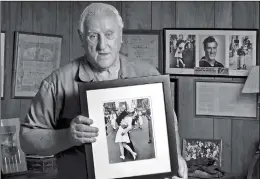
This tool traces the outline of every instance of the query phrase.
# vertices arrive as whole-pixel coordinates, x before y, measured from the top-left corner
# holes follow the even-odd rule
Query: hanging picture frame
[[[200,28],[196,29],[186,28],[163,28],[164,50],[164,56],[165,62],[164,67],[164,71],[169,74],[184,75],[230,76],[247,76],[252,67],[257,65],[257,43],[258,29],[216,29]]]
[[[130,61],[140,60],[150,64],[156,68],[161,72],[162,72],[162,68],[161,51],[161,31],[159,30],[123,30],[122,44],[121,48],[120,53],[128,58],[129,62]]]
[[[62,36],[49,34],[35,33],[16,31],[15,34],[15,50],[13,70],[12,87],[12,94],[13,98],[30,98],[34,97],[38,90],[40,86],[42,80],[52,73],[56,69],[60,67],[61,54]]]

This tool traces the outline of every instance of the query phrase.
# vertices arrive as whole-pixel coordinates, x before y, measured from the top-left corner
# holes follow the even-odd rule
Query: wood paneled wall
[[[62,58],[61,65],[64,65],[75,58],[83,54],[77,31],[77,26],[80,14],[84,8],[89,2],[2,2],[2,30],[6,31],[6,57],[5,80],[5,98],[2,102],[1,108],[2,118],[20,117],[23,119],[30,103],[30,99],[11,99],[11,79],[12,71],[14,30],[59,34],[63,36],[62,53]],[[259,28],[259,2],[179,2],[108,2],[113,5],[121,12],[125,25],[125,29],[145,29],[160,30],[165,27],[210,28]],[[193,77],[175,76],[178,79],[179,127],[180,134],[182,138],[192,137],[201,138],[223,138],[223,168],[228,172],[232,172],[238,175],[245,175],[250,161],[255,151],[259,136],[259,120],[255,120],[224,118],[194,118],[194,89],[193,80],[203,77]],[[244,80],[244,79],[230,79],[229,80]],[[209,79],[207,76],[202,79]]]

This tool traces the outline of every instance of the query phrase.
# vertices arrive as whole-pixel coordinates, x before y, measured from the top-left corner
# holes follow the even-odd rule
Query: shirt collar
[[[92,81],[94,80],[94,76],[93,72],[88,63],[85,56],[81,59],[80,58],[79,64],[79,68],[78,75],[79,79],[83,82],[87,82]]]
[[[128,67],[127,63],[127,59],[122,55],[119,56],[120,60],[120,64],[119,77],[121,79],[123,79],[127,77],[127,65]]]
[[[84,57],[80,59],[79,64],[79,68],[78,75],[79,79],[83,82],[89,82],[96,81],[96,79],[94,73],[89,64],[85,56]],[[127,70],[127,60],[124,56],[120,55],[119,58],[120,64],[120,68],[118,74],[119,72],[119,79],[121,79],[126,78]]]

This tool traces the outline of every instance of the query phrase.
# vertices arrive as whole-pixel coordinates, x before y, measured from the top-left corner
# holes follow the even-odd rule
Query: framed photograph
[[[244,119],[246,118],[257,119],[257,94],[246,94],[241,92],[244,86],[245,82],[241,81],[213,80],[194,80],[195,88],[195,116],[204,117],[213,117],[211,116],[217,117],[240,118]]]
[[[143,60],[157,68],[160,71],[162,69],[162,65],[161,60],[159,60],[161,55],[160,46],[161,39],[160,38],[160,32],[162,31],[156,30],[124,30],[123,33],[123,40],[121,48],[120,53],[126,56],[126,58],[127,56],[129,61],[134,60]]]
[[[237,30],[229,29],[174,29],[164,28],[164,46],[165,72],[169,74],[187,75],[228,76],[247,76],[253,66],[256,66],[257,52],[257,29],[235,29]]]
[[[1,119],[0,131],[1,143],[1,160],[2,170],[3,174],[14,174],[27,172],[27,165],[25,155],[20,146],[19,134],[20,126],[20,122],[19,118],[12,118],[8,119]]]
[[[79,84],[79,88],[81,104],[81,114],[95,120],[93,126],[99,127],[99,135],[95,144],[85,144],[87,168],[90,179],[98,179],[121,178],[129,177],[130,178],[154,178],[171,176],[177,174],[178,166],[177,153],[173,115],[170,87],[170,80],[168,75],[157,76],[123,79],[99,82],[83,83]]]
[[[61,54],[62,36],[56,35],[33,33],[15,31],[15,52],[13,69],[13,91],[12,89],[13,98],[30,98],[34,97],[40,87],[41,81],[49,75],[56,69],[60,67]]]
[[[2,31],[1,34],[1,99],[5,98],[4,97],[4,80],[5,78],[4,79],[5,74],[4,76],[5,72],[4,74],[5,68],[5,32]]]
[[[203,158],[209,158],[213,165],[216,165],[221,167],[222,163],[222,140],[220,139],[194,139],[190,138],[188,139],[183,139],[183,142],[182,155],[187,162],[187,163],[191,163],[195,160],[197,160]]]

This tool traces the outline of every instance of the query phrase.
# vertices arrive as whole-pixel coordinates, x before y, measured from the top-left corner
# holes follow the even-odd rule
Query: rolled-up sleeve
[[[54,94],[55,94],[54,90],[54,86],[52,84],[45,80],[44,79],[41,83],[39,90],[35,97],[33,99],[30,107],[28,112],[25,117],[24,122],[23,121],[20,126],[30,128],[53,129],[55,126],[55,98]]]

